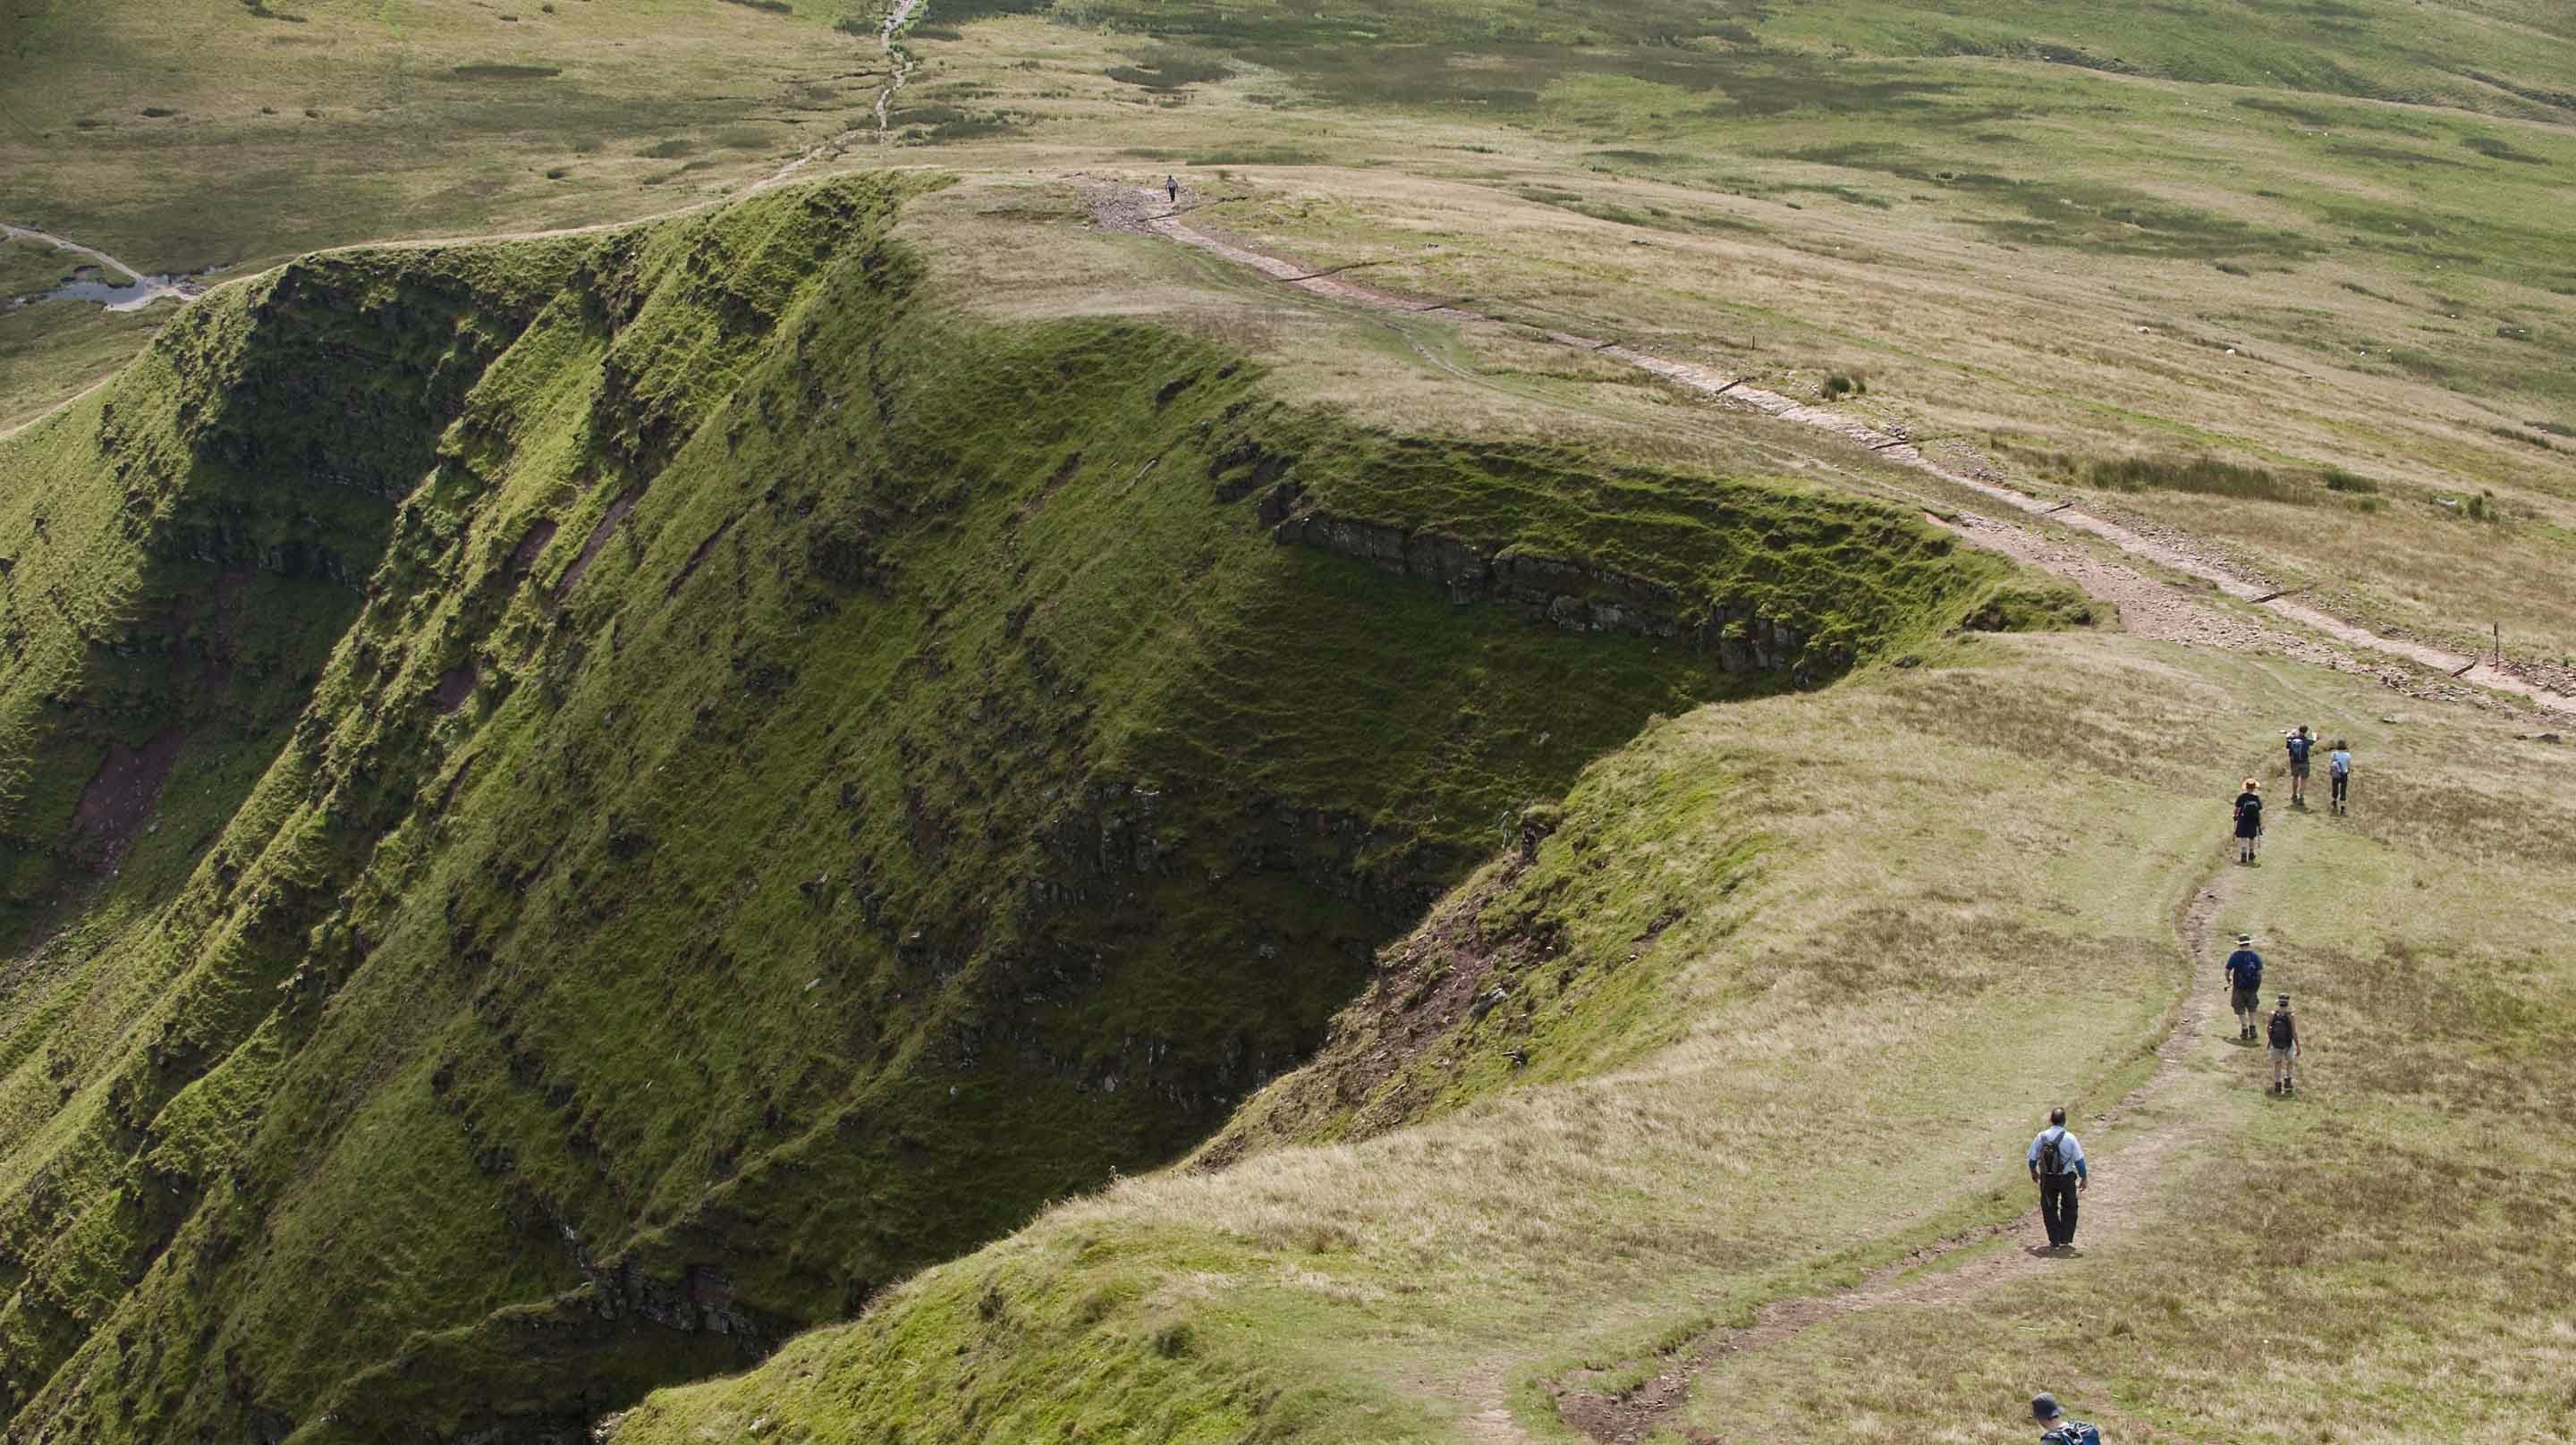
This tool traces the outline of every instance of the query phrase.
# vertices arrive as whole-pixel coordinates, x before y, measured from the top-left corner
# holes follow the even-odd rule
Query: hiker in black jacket
[[[2244,780],[2243,787],[2234,804],[2234,835],[2237,840],[2240,864],[2255,863],[2257,844],[2263,830],[2262,801],[2257,780],[2249,777]]]
[[[2042,1445],[2103,1445],[2102,1438],[2094,1425],[2069,1419],[2051,1393],[2043,1392],[2031,1401],[2032,1416],[2043,1428]]]
[[[2286,993],[2279,996],[2278,1006],[2269,1018],[2267,1026],[2269,1052],[2273,1073],[2273,1093],[2284,1096],[2295,1092],[2294,1063],[2299,1053],[2299,1042],[2296,1024],[2291,1011],[2289,997]]]

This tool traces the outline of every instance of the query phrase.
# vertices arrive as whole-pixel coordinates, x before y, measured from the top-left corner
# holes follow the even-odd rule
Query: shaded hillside
[[[1662,711],[1827,681],[1880,647],[1964,616],[1997,573],[1906,515],[1797,487],[1679,475],[1570,451],[1390,435],[1266,397],[1258,364],[1173,333],[1111,320],[996,327],[921,302],[928,257],[886,240],[913,180],[858,178],[599,237],[315,257],[202,301],[118,384],[0,447],[9,624],[6,863],[15,951],[0,985],[0,1401],[13,1433],[57,1439],[534,1437],[573,1428],[655,1385],[740,1366],[918,1268],[1006,1232],[1046,1200],[1185,1151],[1254,1086],[1310,1053],[1375,954],[1580,769]]]

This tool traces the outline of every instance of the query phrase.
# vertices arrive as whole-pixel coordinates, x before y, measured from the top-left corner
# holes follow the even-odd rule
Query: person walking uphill
[[[2303,724],[2285,735],[2285,748],[2287,753],[2291,786],[2292,807],[2305,807],[2305,789],[2311,770],[2311,755],[2315,741],[2309,725]]]
[[[2051,1250],[2072,1249],[2078,1220],[2080,1192],[2088,1187],[2089,1177],[2081,1144],[2065,1126],[2065,1109],[2052,1108],[2048,1127],[2039,1132],[2028,1149],[2027,1162],[2032,1179],[2039,1185],[2041,1211]]]
[[[2272,1092],[2279,1095],[2295,1093],[2294,1063],[2299,1053],[2297,1026],[2291,1011],[2289,995],[2279,994],[2278,1006],[2269,1019],[2267,1026],[2269,1055],[2273,1073]]]
[[[2031,1406],[2032,1416],[2043,1428],[2042,1445],[2104,1445],[2097,1428],[2090,1424],[2069,1419],[2051,1393],[2043,1392],[2032,1399]]]
[[[2329,757],[2330,801],[2332,812],[2339,816],[2347,813],[2352,757],[2346,740],[2338,738],[2333,744]]]
[[[1180,187],[1175,174],[1167,174],[1166,183],[1167,196],[1171,205],[1176,207]]]
[[[2262,801],[2257,780],[2247,777],[2234,804],[2234,835],[2237,841],[2240,863],[2251,864],[2255,861],[2258,841],[2262,833]]]
[[[2259,1010],[2259,992],[2262,979],[2263,960],[2253,948],[2251,935],[2240,933],[2236,939],[2237,947],[2225,961],[2224,972],[2230,984],[2231,1007],[2239,1022],[2241,1040],[2251,1041],[2257,1036],[2256,1016]]]

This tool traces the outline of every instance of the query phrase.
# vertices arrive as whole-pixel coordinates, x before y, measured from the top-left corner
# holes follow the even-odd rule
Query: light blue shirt
[[[2330,753],[2330,772],[2337,775],[2348,775],[2351,768],[2352,757],[2349,751],[2339,749]]]
[[[2046,1141],[2053,1135],[2061,1137],[2060,1154],[2061,1172],[2072,1172],[2081,1177],[2087,1177],[2085,1157],[2079,1142],[2071,1132],[2059,1126],[2052,1126],[2041,1131],[2034,1139],[2028,1150],[2027,1161],[2028,1168],[2037,1169],[2041,1151]]]

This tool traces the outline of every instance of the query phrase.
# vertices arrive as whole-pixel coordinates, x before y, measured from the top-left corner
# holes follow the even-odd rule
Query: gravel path
[[[2263,627],[2144,575],[2051,539],[2043,531],[1977,516],[1926,516],[1977,544],[2066,578],[2117,609],[2124,626],[2141,634],[2209,646],[2277,651],[2349,672],[2375,676],[2412,696],[2478,701],[2474,686],[2514,694],[2554,711],[2576,715],[2576,695],[2497,666],[2494,662],[2379,634],[2221,566],[2202,546],[2179,534],[2155,536],[2067,503],[2050,503],[1999,484],[1983,465],[1954,466],[1932,457],[1900,428],[1883,429],[1831,408],[1809,405],[1703,367],[1571,332],[1545,331],[1547,340],[1611,357],[1713,398],[1840,435],[1886,460],[1939,476],[2015,511],[2097,537],[2129,556],[2204,582],[2218,592],[2331,639],[2340,649],[2286,630]],[[1158,236],[1219,255],[1317,296],[1382,311],[1397,311],[1477,325],[1506,325],[1479,313],[1443,304],[1425,304],[1261,252],[1192,225],[1182,217],[1213,200],[1170,205],[1159,188],[1092,182],[1094,219],[1106,229]],[[2356,660],[2347,649],[2357,649],[2455,677],[2459,686],[2419,677],[2404,668]]]

